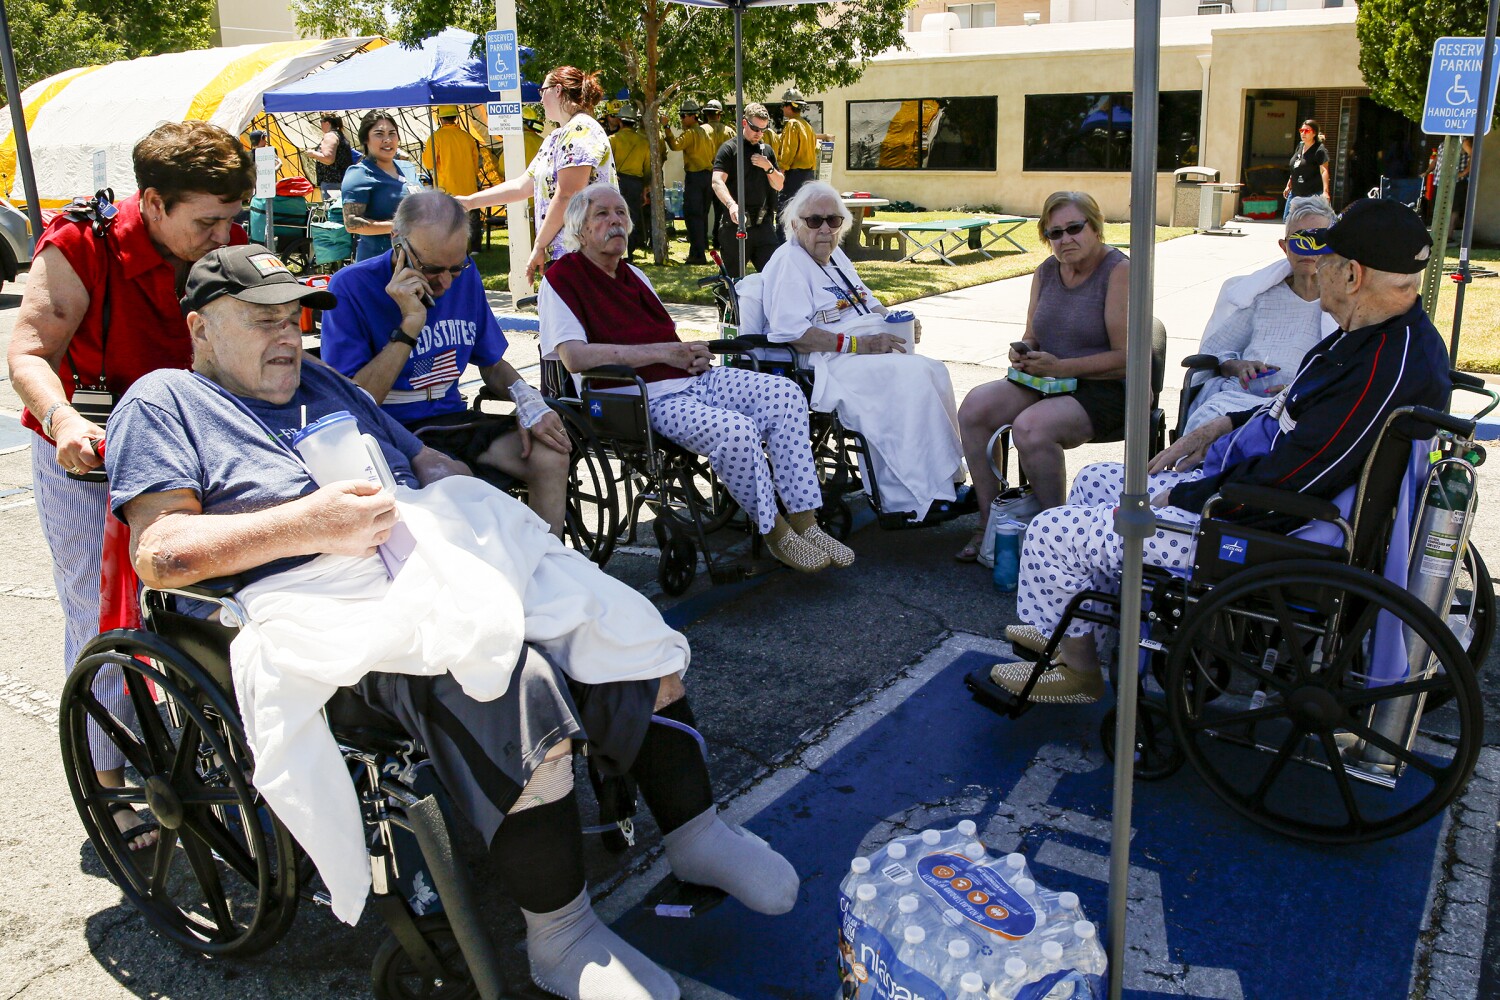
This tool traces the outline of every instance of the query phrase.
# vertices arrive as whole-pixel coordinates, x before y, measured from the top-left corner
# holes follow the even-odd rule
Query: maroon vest
[[[591,344],[638,345],[679,342],[674,323],[659,299],[640,277],[622,259],[614,276],[609,275],[579,252],[571,252],[551,263],[545,271],[544,279],[562,299],[582,325]],[[691,377],[690,371],[672,365],[657,363],[638,368],[637,372],[645,382]]]

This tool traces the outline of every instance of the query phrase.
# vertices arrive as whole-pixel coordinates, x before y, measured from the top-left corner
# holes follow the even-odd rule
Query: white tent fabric
[[[94,190],[94,155],[104,150],[107,183],[119,198],[136,191],[130,154],[135,142],[157,125],[168,120],[206,120],[239,135],[262,110],[262,93],[301,78],[328,62],[385,41],[378,38],[358,37],[323,40],[301,40],[173,53],[67,71],[32,85],[21,94],[41,203],[52,208]],[[9,114],[0,114],[0,191],[11,197],[22,197]]]

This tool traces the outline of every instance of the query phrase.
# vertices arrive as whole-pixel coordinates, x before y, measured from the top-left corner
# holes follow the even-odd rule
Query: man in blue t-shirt
[[[507,342],[487,303],[478,269],[466,255],[468,218],[459,203],[446,193],[434,190],[412,194],[402,201],[393,220],[393,250],[336,272],[329,286],[341,305],[323,314],[321,359],[359,384],[393,417],[427,444],[469,465],[494,469],[527,485],[529,506],[560,536],[563,522],[571,444],[561,420],[503,358]],[[457,384],[471,362],[492,391],[516,404],[515,415],[497,416],[469,411]]]

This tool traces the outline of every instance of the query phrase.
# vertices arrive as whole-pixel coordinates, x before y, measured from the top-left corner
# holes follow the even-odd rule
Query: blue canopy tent
[[[272,113],[334,111],[388,107],[415,107],[439,104],[477,105],[497,98],[488,87],[484,57],[472,54],[476,35],[450,26],[413,49],[393,44],[351,57],[334,66],[264,95],[265,111]],[[540,101],[538,85],[523,79],[521,94],[523,102]],[[523,47],[520,51],[523,69],[533,50]]]

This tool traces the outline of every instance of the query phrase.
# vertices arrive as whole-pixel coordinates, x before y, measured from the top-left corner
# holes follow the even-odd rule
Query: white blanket
[[[591,683],[654,678],[685,670],[690,656],[685,638],[667,627],[651,602],[560,543],[526,506],[475,478],[451,477],[420,491],[398,488],[398,506],[418,545],[394,581],[388,580],[379,559],[327,555],[244,588],[239,597],[250,618],[230,647],[236,693],[255,762],[255,784],[316,865],[329,890],[335,915],[351,925],[358,920],[371,882],[357,796],[321,710],[338,687],[355,683],[370,671],[427,675],[451,672],[468,695],[485,702],[504,695],[523,643],[534,643],[575,680]]]

